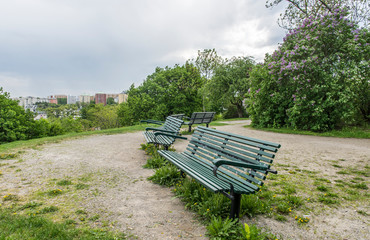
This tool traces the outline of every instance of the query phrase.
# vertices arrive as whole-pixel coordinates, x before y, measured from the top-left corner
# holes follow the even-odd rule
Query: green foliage
[[[249,74],[252,69],[254,65],[254,60],[249,57],[234,57],[226,61],[222,64],[219,64],[215,70],[214,75],[206,86],[208,90],[208,97],[210,101],[211,106],[211,110],[218,112],[223,112],[223,109],[227,108],[231,108],[232,105],[235,109],[237,114],[228,116],[230,117],[245,117],[246,115],[245,109],[243,103],[248,90],[250,86]]]
[[[252,86],[249,93],[250,100],[248,109],[254,125],[261,127],[290,127],[296,129],[319,131],[326,131],[352,125],[358,125],[369,121],[370,111],[370,90],[368,80],[370,76],[369,62],[370,50],[369,42],[370,36],[368,29],[361,29],[346,19],[347,11],[336,9],[333,13],[315,18],[311,17],[306,19],[300,27],[289,32],[284,39],[284,43],[271,56],[267,56],[264,64],[258,66],[251,72]]]
[[[120,108],[116,105],[108,105],[104,106],[103,104],[91,104],[81,109],[81,117],[83,121],[81,121],[81,124],[85,130],[87,130],[91,128],[98,128],[103,129],[116,128],[122,126],[119,121],[118,114],[118,108]]]
[[[172,68],[157,68],[156,71],[145,80],[142,85],[136,88],[132,85],[128,92],[129,96],[127,103],[120,104],[118,111],[119,122],[123,125],[132,125],[142,119],[156,119],[163,120],[168,116],[174,113],[183,113],[189,116],[192,112],[201,110],[201,97],[198,90],[202,87],[203,83],[198,70],[191,64],[187,63],[182,66],[176,65]]]
[[[217,240],[229,239],[242,240],[261,240],[278,239],[272,234],[266,233],[254,225],[243,224],[237,221],[237,219],[233,220],[227,218],[223,220],[221,217],[214,217],[211,222],[207,227],[207,234],[211,240]]]
[[[146,164],[142,166],[145,168],[155,169],[160,168],[164,166],[168,163],[164,158],[157,153],[155,152],[152,156],[152,157],[148,159]]]
[[[174,165],[170,165],[170,164],[157,169],[156,170],[154,175],[148,178],[148,180],[150,180],[158,184],[168,186],[173,186],[178,182],[180,181],[181,177],[180,173]]]
[[[22,107],[18,105],[18,102],[10,99],[9,93],[3,92],[3,88],[0,86],[0,143],[10,142],[18,140],[25,140],[30,138],[30,131],[34,122],[32,113],[29,111],[25,111]]]
[[[67,103],[67,98],[57,98],[57,103],[60,105],[66,105]]]
[[[228,218],[224,220],[220,217],[216,218],[216,216],[207,227],[207,234],[210,238],[211,239],[217,240],[226,239],[242,239],[240,233],[241,233],[241,229],[243,229],[239,223],[238,225],[237,219],[233,220]]]

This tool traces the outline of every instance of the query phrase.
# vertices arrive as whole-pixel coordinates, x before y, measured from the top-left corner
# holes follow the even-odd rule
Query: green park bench
[[[145,131],[143,133],[147,143],[153,143],[155,146],[162,145],[167,151],[169,146],[173,144],[174,140],[178,138],[183,139],[188,139],[179,135],[179,132],[183,123],[183,120],[170,116],[168,117],[167,117],[165,122],[161,126],[156,128],[152,127],[147,127]]]
[[[191,132],[191,128],[193,124],[206,124],[207,128],[208,127],[210,122],[212,121],[215,114],[215,112],[196,112],[192,113],[191,117],[188,117],[184,116],[183,118],[189,119],[188,120],[188,122],[184,122],[184,125],[188,125],[189,127],[189,132]]]
[[[182,173],[190,176],[208,189],[216,193],[222,193],[231,200],[230,218],[239,218],[241,197],[242,194],[252,194],[258,192],[269,171],[277,175],[277,171],[271,170],[270,166],[280,145],[278,144],[234,134],[216,130],[200,126],[196,128],[188,145],[185,151],[181,153],[163,150],[158,150],[159,154],[175,165]]]

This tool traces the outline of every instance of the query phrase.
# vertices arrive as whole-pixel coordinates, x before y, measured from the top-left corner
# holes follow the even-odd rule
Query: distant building
[[[118,104],[120,104],[124,102],[127,102],[128,98],[128,94],[124,93],[120,93],[119,95],[118,93]]]
[[[77,100],[79,100],[77,96],[72,96],[68,95],[67,98],[67,104],[77,104],[75,103],[79,101]]]
[[[25,110],[29,109],[30,111],[35,112],[37,107],[36,104],[36,103],[41,102],[48,102],[48,99],[46,98],[42,98],[36,97],[29,96],[25,97],[13,98],[13,100],[17,100],[19,105],[23,107]]]
[[[107,94],[103,93],[96,93],[95,96],[95,104],[97,104],[101,103],[105,105],[106,105],[107,101]]]
[[[67,95],[50,95],[49,97],[48,95],[49,103],[54,104],[66,104],[67,102]]]
[[[90,95],[80,95],[79,98],[79,102],[82,103],[90,103],[91,99],[90,101]]]

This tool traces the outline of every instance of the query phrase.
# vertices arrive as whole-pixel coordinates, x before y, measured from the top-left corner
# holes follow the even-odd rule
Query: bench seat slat
[[[231,177],[239,176],[237,177],[246,179],[242,181],[245,181],[252,182],[258,185],[262,186],[263,184],[263,182],[253,177],[244,174],[245,170],[243,168],[227,166],[223,166],[221,167],[233,173]],[[197,161],[201,161],[210,168],[213,169],[214,164],[213,164],[212,160],[208,161],[202,159],[202,154],[198,154],[201,158],[198,157],[193,155],[186,152],[182,153],[187,156],[196,160]],[[227,173],[221,169],[219,170],[225,174]]]
[[[263,182],[255,178],[254,179],[254,175],[250,176],[246,174],[245,175],[245,170],[242,168],[236,167],[222,166],[225,168],[244,178],[249,181],[259,185],[262,186],[263,184]],[[203,150],[199,150],[197,153],[197,155],[203,158],[208,160],[209,161],[213,161],[211,160],[218,158],[216,157],[212,159],[211,159],[205,155],[204,155],[200,152]],[[188,152],[187,152],[183,152],[188,156],[195,156]],[[264,180],[264,176],[260,176],[261,179]],[[210,164],[211,168],[213,168],[213,164],[212,167]]]
[[[211,159],[205,156],[207,155],[209,156],[213,159],[220,157],[224,157],[229,158],[233,160],[239,161],[239,159],[231,157],[230,158],[230,154],[225,154],[222,152],[218,152],[213,149],[213,151],[208,150],[210,149],[204,148],[200,145],[193,145],[197,143],[191,142],[190,142],[187,149],[189,151],[193,154],[205,153],[201,156],[208,159],[209,160]],[[253,171],[248,173],[253,177],[256,177],[260,179],[265,180],[266,176],[265,178],[266,171],[258,170],[257,171]],[[244,161],[253,164],[260,164],[265,166],[269,166],[268,165],[264,163],[260,163],[259,161],[254,160],[250,160],[248,161]],[[242,169],[242,173],[246,170]],[[255,180],[252,180],[248,178],[248,180],[253,181]]]
[[[214,192],[226,191],[230,191],[230,185],[226,182],[231,182],[234,184],[235,192],[247,194],[258,190],[259,188],[243,180],[244,179],[231,178],[231,175],[227,177],[224,177],[225,171],[221,171],[222,174],[219,175],[219,177],[225,179],[225,181],[223,181],[213,175],[212,169],[208,166],[203,164],[199,161],[191,160],[187,157],[185,157],[181,154],[175,152],[171,152],[157,151],[163,156],[164,156],[177,166],[179,168],[183,170],[187,173],[193,178],[201,182],[205,186]]]

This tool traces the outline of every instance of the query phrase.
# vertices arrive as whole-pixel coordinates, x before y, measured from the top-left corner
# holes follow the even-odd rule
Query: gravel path
[[[148,157],[139,148],[144,139],[141,132],[126,134],[95,136],[52,144],[48,144],[36,149],[27,150],[21,157],[22,161],[14,160],[1,161],[0,192],[1,196],[10,193],[15,194],[25,201],[35,192],[42,192],[50,189],[51,183],[61,179],[71,179],[75,184],[79,182],[89,185],[88,191],[72,191],[66,199],[73,202],[72,206],[85,209],[88,213],[101,215],[101,219],[107,219],[114,229],[130,234],[130,238],[145,239],[205,239],[206,228],[197,221],[192,213],[184,209],[184,204],[172,194],[169,189],[149,182],[146,178],[153,174],[153,170],[142,168]],[[322,176],[335,179],[338,169],[332,168],[333,162],[340,159],[343,166],[370,165],[370,139],[346,139],[280,134],[258,131],[241,127],[248,122],[242,121],[215,128],[222,130],[279,143],[283,145],[276,158],[276,163],[294,165],[302,169],[319,171]],[[256,222],[262,226],[267,226],[270,231],[287,239],[370,239],[369,224],[369,217],[355,213],[356,207],[343,207],[331,209],[330,214],[325,213],[311,221],[309,227],[299,227],[293,222],[278,222],[272,219],[259,217]],[[188,141],[177,141],[175,147],[178,152],[185,149]],[[68,213],[68,204],[62,202],[53,202],[58,205]],[[359,207],[369,214],[369,204]],[[102,223],[98,221],[98,228]]]

